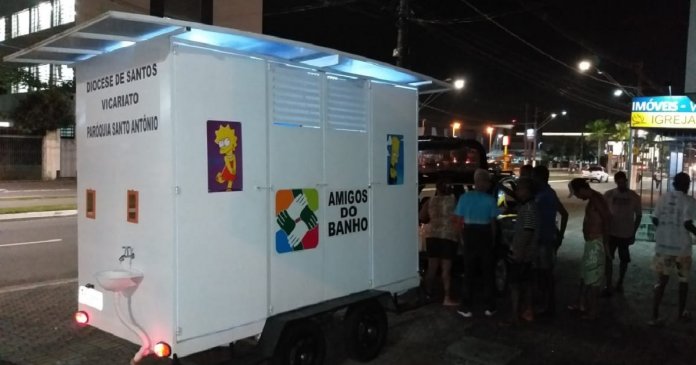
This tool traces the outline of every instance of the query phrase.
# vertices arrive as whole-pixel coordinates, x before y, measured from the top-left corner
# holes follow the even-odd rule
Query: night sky
[[[408,48],[405,67],[441,79],[460,76],[467,78],[467,88],[462,92],[442,95],[421,111],[421,117],[445,126],[458,118],[474,129],[486,124],[532,121],[535,109],[541,121],[553,111],[568,110],[568,117],[555,119],[545,130],[581,130],[588,121],[601,118],[627,122],[630,110],[630,99],[625,96],[617,98],[612,95],[613,86],[601,81],[605,77],[595,74],[597,81],[576,71],[578,60],[589,59],[623,85],[638,87],[643,95],[667,95],[669,82],[675,95],[683,94],[689,7],[689,0],[531,0],[410,0],[407,42]],[[392,52],[396,45],[398,0],[265,0],[264,5],[264,33],[333,48],[394,64]]]

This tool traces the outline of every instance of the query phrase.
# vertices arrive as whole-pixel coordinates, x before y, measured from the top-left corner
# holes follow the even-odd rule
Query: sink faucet
[[[124,254],[119,257],[119,262],[123,262],[125,258],[130,258],[131,260],[135,258],[135,254],[133,248],[130,246],[122,246],[123,250],[124,250]]]

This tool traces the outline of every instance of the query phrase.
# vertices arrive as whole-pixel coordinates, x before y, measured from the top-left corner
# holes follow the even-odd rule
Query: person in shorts
[[[690,314],[685,308],[688,291],[688,279],[690,272],[692,260],[692,239],[691,234],[696,234],[696,228],[692,222],[696,214],[696,200],[687,194],[691,182],[688,174],[682,172],[675,175],[673,183],[674,190],[663,194],[653,212],[652,221],[656,227],[655,236],[656,241],[655,250],[652,266],[657,275],[657,282],[654,287],[654,295],[652,317],[649,321],[649,325],[659,325],[663,322],[659,315],[659,309],[666,286],[672,273],[676,273],[679,281],[679,292],[678,315],[680,319],[685,320],[690,319]]]
[[[604,193],[604,197],[609,207],[611,214],[610,236],[608,245],[609,253],[606,263],[605,270],[605,288],[603,294],[609,297],[612,293],[613,260],[618,249],[619,262],[619,276],[615,288],[616,292],[623,293],[623,284],[628,265],[631,261],[629,248],[635,241],[636,232],[640,225],[642,217],[641,199],[638,194],[628,188],[628,180],[626,175],[622,170],[614,175],[614,181],[617,187]]]
[[[598,291],[604,280],[607,246],[611,213],[602,194],[592,189],[584,178],[574,178],[569,185],[571,195],[587,201],[583,223],[583,234],[585,242],[581,266],[581,278],[577,303],[569,306],[569,309],[584,312],[583,319],[596,319],[598,312]]]
[[[530,178],[522,178],[518,180],[516,192],[518,201],[517,215],[515,223],[514,236],[510,247],[509,266],[509,284],[511,304],[511,323],[518,324],[521,318],[529,322],[534,319],[532,303],[532,264],[536,255],[537,210],[534,198],[533,183]]]
[[[444,292],[443,305],[448,306],[459,305],[451,297],[451,275],[452,261],[456,255],[459,245],[459,233],[454,220],[454,211],[456,204],[455,196],[448,191],[447,181],[441,177],[436,184],[436,193],[423,207],[421,213],[421,219],[429,222],[429,230],[426,236],[426,251],[428,259],[428,266],[426,274],[425,286],[428,294],[432,295],[437,273],[439,268]]]

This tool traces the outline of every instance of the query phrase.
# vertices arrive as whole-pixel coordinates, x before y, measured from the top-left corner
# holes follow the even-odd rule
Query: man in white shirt
[[[607,296],[611,295],[612,288],[613,261],[617,248],[620,262],[620,267],[619,277],[615,288],[617,292],[622,293],[624,279],[630,259],[629,246],[635,242],[635,234],[641,222],[642,214],[641,199],[639,195],[628,188],[628,182],[626,174],[621,170],[614,175],[614,181],[618,187],[605,192],[604,196],[611,212],[611,223],[609,227],[609,242],[608,246],[609,250],[605,267],[605,274],[606,286],[603,293]]]
[[[656,241],[655,254],[653,261],[653,267],[658,276],[658,282],[654,287],[654,297],[652,318],[647,324],[654,325],[660,325],[662,321],[659,316],[659,307],[671,273],[676,272],[679,279],[679,319],[688,320],[690,316],[685,307],[688,290],[688,281],[692,260],[692,239],[689,233],[696,234],[696,227],[693,223],[694,216],[696,216],[696,200],[687,194],[690,183],[689,175],[683,172],[675,175],[673,185],[675,190],[664,194],[654,210],[652,220],[656,227],[655,237]]]

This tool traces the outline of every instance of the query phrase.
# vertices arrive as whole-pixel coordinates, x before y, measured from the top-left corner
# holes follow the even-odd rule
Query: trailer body
[[[443,86],[438,82],[401,69],[319,47],[221,28],[140,15],[111,12],[10,57],[14,61],[50,59],[58,47],[83,49],[83,56],[68,60],[76,65],[76,122],[79,217],[78,221],[79,309],[88,313],[91,325],[138,344],[140,340],[116,316],[117,297],[100,287],[96,273],[117,269],[142,273],[137,286],[124,295],[133,317],[153,343],[165,341],[179,357],[262,333],[269,317],[370,290],[398,293],[418,285],[417,238],[417,121],[419,85]],[[108,41],[113,46],[88,54],[89,44]]]

